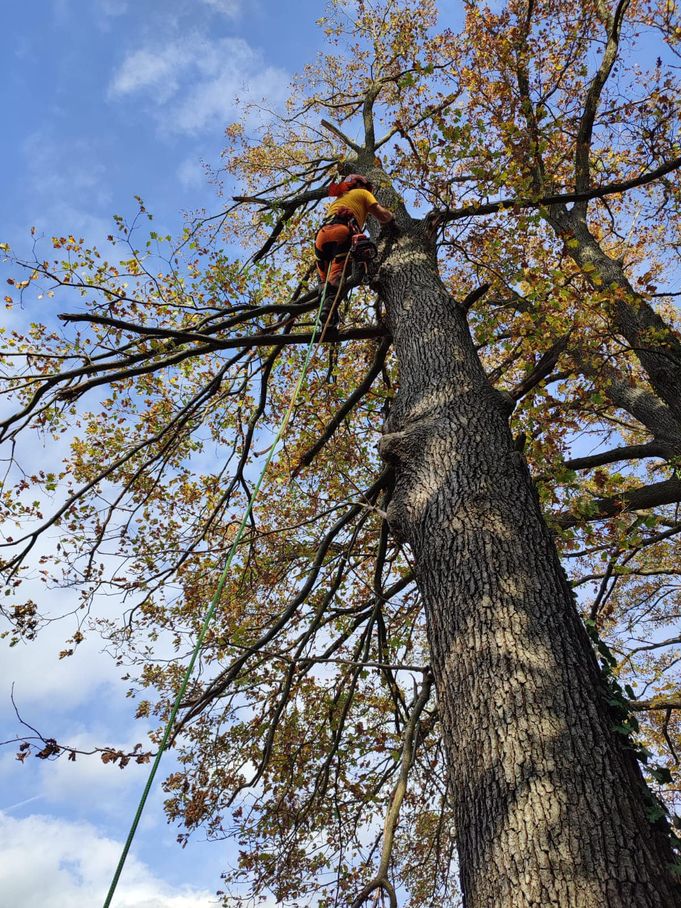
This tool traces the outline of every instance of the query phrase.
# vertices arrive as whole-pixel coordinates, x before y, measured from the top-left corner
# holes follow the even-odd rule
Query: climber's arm
[[[394,220],[393,213],[388,209],[383,207],[377,202],[369,207],[369,213],[373,216],[382,224],[386,224]]]

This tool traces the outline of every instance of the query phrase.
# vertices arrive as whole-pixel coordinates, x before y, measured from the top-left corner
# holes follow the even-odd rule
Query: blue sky
[[[285,97],[289,76],[311,57],[324,36],[314,23],[324,9],[308,0],[291,5],[264,0],[143,0],[39,0],[22,8],[12,3],[3,12],[6,39],[3,57],[3,117],[6,140],[0,152],[5,181],[0,206],[0,225],[16,244],[31,225],[53,232],[107,232],[111,214],[134,210],[133,196],[138,193],[168,228],[177,225],[180,210],[215,205],[215,195],[203,176],[201,161],[218,164],[225,123],[239,118],[235,97],[279,103]]]
[[[30,5],[6,4],[3,10],[4,42],[2,68],[4,141],[0,147],[3,190],[0,194],[0,238],[18,251],[31,247],[30,227],[45,235],[75,233],[97,244],[110,232],[112,214],[134,214],[138,193],[156,217],[156,230],[177,232],[184,212],[202,208],[218,211],[220,203],[205,176],[201,162],[218,166],[225,124],[240,118],[236,97],[277,105],[285,99],[289,79],[322,45],[323,33],[314,25],[324,6],[307,0],[288,5],[266,0],[38,0]],[[0,891],[3,906],[70,908],[101,905],[149,767],[130,767],[124,771],[103,764],[95,757],[47,764],[32,758],[22,765],[15,760],[14,747],[0,748]],[[54,623],[33,646],[19,645],[0,658],[0,739],[10,738],[20,729],[10,702],[11,683],[23,717],[45,734],[83,748],[102,744],[126,747],[143,739],[143,728],[133,720],[120,673],[95,638],[86,639],[73,659],[56,660],[66,635],[64,628]],[[115,908],[201,908],[213,904],[220,871],[231,857],[230,845],[195,842],[184,851],[175,844],[176,831],[166,825],[162,810],[162,791],[155,787],[115,900]],[[24,452],[38,469],[57,457],[53,448]],[[61,592],[48,594],[54,614],[70,607],[69,595]],[[6,315],[12,325],[36,317],[36,313],[15,311]],[[171,756],[162,764],[161,775],[172,768]],[[115,614],[116,602],[105,605]]]

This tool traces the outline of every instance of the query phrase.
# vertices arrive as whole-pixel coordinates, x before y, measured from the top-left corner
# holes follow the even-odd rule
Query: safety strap
[[[362,228],[360,227],[355,215],[349,208],[347,212],[341,211],[337,211],[331,214],[322,222],[322,226],[332,225],[338,223],[346,225],[350,229],[353,234],[362,232]]]

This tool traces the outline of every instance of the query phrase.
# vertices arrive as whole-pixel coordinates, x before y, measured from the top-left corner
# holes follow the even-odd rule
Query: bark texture
[[[669,869],[672,853],[664,834],[647,820],[647,794],[637,762],[613,727],[598,666],[540,510],[523,457],[515,450],[507,421],[512,402],[489,386],[472,344],[463,310],[452,301],[439,279],[434,255],[425,227],[413,225],[394,247],[378,278],[400,366],[400,385],[382,443],[382,455],[396,466],[396,483],[388,514],[393,532],[410,543],[426,608],[434,671],[453,786],[463,890],[466,908],[653,908],[670,908],[681,903]]]

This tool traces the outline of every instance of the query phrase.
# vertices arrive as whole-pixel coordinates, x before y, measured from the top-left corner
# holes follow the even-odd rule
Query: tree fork
[[[410,543],[425,604],[434,673],[453,788],[463,893],[467,908],[597,908],[671,908],[679,903],[679,888],[672,878],[673,853],[665,829],[647,819],[652,799],[627,739],[614,731],[602,675],[573,599],[522,455],[515,450],[505,407],[483,373],[461,307],[455,306],[439,278],[431,238],[414,222],[393,247],[377,278],[400,367],[400,382],[381,445],[381,455],[395,466],[397,480],[387,516],[396,535]]]

